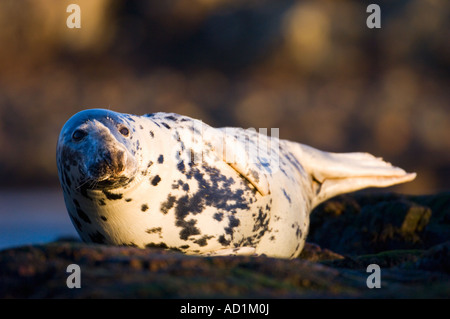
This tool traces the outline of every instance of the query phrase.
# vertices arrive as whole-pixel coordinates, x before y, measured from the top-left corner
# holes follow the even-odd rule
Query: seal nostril
[[[72,139],[77,142],[82,140],[87,134],[87,132],[83,130],[79,129],[78,129],[74,131],[72,135]]]
[[[123,172],[125,167],[123,163],[121,162],[119,162],[117,168],[117,173],[119,173]]]
[[[126,160],[126,153],[122,151],[118,151],[120,152],[117,152],[117,172],[120,173],[124,171],[125,170]]]
[[[125,170],[126,166],[126,153],[123,151],[111,150],[107,150],[102,153],[101,158],[99,164],[100,165],[104,166],[108,171],[112,173],[119,174],[123,172]]]
[[[111,155],[111,152],[105,152],[102,157],[103,161],[108,165],[106,166],[111,166],[113,163],[113,159]]]

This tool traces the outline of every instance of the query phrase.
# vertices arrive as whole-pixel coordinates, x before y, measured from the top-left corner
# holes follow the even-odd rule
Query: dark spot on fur
[[[140,124],[139,126],[142,131],[143,127],[142,124],[141,126]]]
[[[228,234],[232,235],[233,231],[234,228],[239,226],[240,224],[240,223],[239,219],[238,219],[232,215],[230,215],[229,218],[229,223],[228,227],[225,228],[225,232]]]
[[[169,247],[168,248],[167,244],[160,242],[162,243],[155,244],[157,243],[149,243],[144,246],[147,248],[159,248],[168,249]]]
[[[115,194],[110,192],[106,190],[102,190],[103,194],[105,195],[107,199],[112,200],[117,200],[122,199],[123,195],[124,194]]]
[[[269,223],[268,212],[264,212],[262,208],[259,208],[258,214],[256,218],[255,219],[254,227],[253,228],[253,232],[260,231],[260,235],[261,234],[266,231]]]
[[[211,236],[205,235],[203,237],[199,239],[194,241],[194,243],[198,244],[199,246],[203,247],[207,245],[207,240],[208,240],[214,237],[215,236]]]
[[[228,247],[230,245],[230,241],[225,239],[225,237],[226,236],[222,235],[218,238],[218,242],[223,246]]]
[[[293,258],[297,253],[300,247],[300,243],[298,243],[296,247],[294,252],[293,253],[290,257]]]
[[[158,158],[158,163],[162,164],[164,161],[164,156],[161,154]]]
[[[89,235],[89,236],[92,242],[97,243],[104,244],[106,239],[105,236],[98,231],[94,232],[96,233],[90,234]]]
[[[190,213],[197,214],[203,211],[204,207],[203,202],[203,198],[196,193],[194,196],[190,197],[187,195],[180,197],[177,202],[176,211],[176,216],[177,220],[184,220],[185,217]]]
[[[299,226],[296,231],[296,234],[297,238],[301,238],[302,236],[302,232]]]
[[[185,183],[183,186],[183,190],[187,192],[188,190],[189,192],[190,187],[189,189],[189,184]]]
[[[148,208],[149,208],[147,204],[143,204],[141,207],[141,211],[146,212],[144,211],[148,210]]]
[[[173,136],[178,142],[182,142],[181,139],[181,138],[178,132],[176,131],[174,135]],[[183,143],[180,144],[182,144],[182,148],[184,151]]]
[[[146,233],[151,234],[157,233],[160,234],[162,230],[162,228],[160,227],[156,227],[152,228],[148,229],[147,228]]]
[[[182,161],[177,164],[177,168],[181,173],[185,174],[185,168],[184,161]]]
[[[70,189],[71,185],[72,184],[70,179],[69,176],[68,176],[66,171],[63,171],[63,175],[65,179],[65,182]]]
[[[285,197],[289,202],[290,203],[291,203],[291,199],[289,195],[287,194],[285,189],[281,189],[283,190],[283,193]]]
[[[235,182],[233,178],[221,174],[219,170],[203,163],[202,167],[205,173],[196,168],[192,168],[186,175],[191,175],[192,173],[194,178],[198,183],[198,190],[192,198],[193,201],[199,202],[200,200],[204,202],[204,205],[213,207],[217,209],[223,209],[227,211],[231,211],[235,209],[249,209],[248,201],[244,196],[244,192],[241,188],[236,191],[232,190],[231,187]],[[205,179],[205,175],[209,176],[210,180]]]
[[[77,207],[77,213],[80,218],[85,222],[91,224],[91,221],[87,214],[79,207]]]
[[[171,128],[167,123],[163,122],[161,122],[162,125],[168,129],[172,129]]]
[[[106,217],[102,215],[101,218],[103,221],[107,221],[107,218]]]
[[[198,222],[197,221],[193,219],[192,219],[188,221],[181,220],[177,220],[176,225],[177,226],[182,228],[182,229],[179,234],[180,235],[180,239],[185,240],[187,240],[189,236],[198,235],[200,234],[200,230],[194,225]]]
[[[72,218],[73,221],[75,226],[79,232],[82,232],[82,225],[80,221],[75,217]]]
[[[185,239],[200,232],[195,226],[195,220],[186,221],[185,218],[190,214],[198,214],[204,211],[205,207],[214,207],[219,213],[213,216],[218,220],[223,220],[223,215],[220,215],[221,211],[235,212],[238,209],[248,209],[248,199],[243,189],[233,190],[230,187],[236,182],[233,178],[223,175],[218,169],[203,163],[200,169],[196,167],[192,167],[184,174],[188,179],[193,177],[198,182],[198,190],[192,195],[185,195],[177,199],[175,210],[176,226],[181,227],[180,238]],[[230,216],[226,234],[233,236],[233,232],[234,228],[240,225],[240,221],[235,216]],[[222,237],[222,243],[229,243],[231,242]],[[251,190],[249,184],[244,184],[248,186],[247,192]]]
[[[173,121],[176,121],[176,118],[174,116],[170,115],[171,116],[166,116],[165,119]]]
[[[301,165],[298,161],[296,157],[290,152],[287,152],[287,153],[283,155],[285,155],[285,157],[296,170],[301,173],[303,169]]]
[[[87,187],[83,186],[84,187],[80,187],[79,189],[82,196],[88,199],[92,200],[90,196],[87,193]]]
[[[104,200],[102,199],[99,200],[99,205],[101,206],[105,206],[106,204]]]
[[[156,175],[151,181],[151,183],[153,186],[157,186],[158,184],[161,180],[162,179],[158,176],[160,175]]]
[[[152,138],[154,138],[154,134],[152,130],[150,130],[149,133]]]
[[[132,200],[132,198],[128,198],[124,200],[127,202],[131,202]]]
[[[162,203],[160,209],[163,214],[167,214],[169,210],[173,207],[176,200],[177,199],[173,196],[169,194],[166,201]]]
[[[214,214],[213,218],[218,221],[219,221],[219,222],[223,220],[223,215],[224,215],[221,211],[220,213],[218,212]]]
[[[256,183],[260,182],[259,181],[259,176],[258,172],[254,170],[250,170],[250,172]]]

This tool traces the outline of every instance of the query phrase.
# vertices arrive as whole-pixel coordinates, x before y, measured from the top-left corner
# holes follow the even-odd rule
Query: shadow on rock
[[[441,194],[422,196],[410,196],[391,194],[379,194],[371,195],[361,194],[340,196],[330,200],[317,207],[311,215],[311,224],[308,241],[312,242],[338,253],[350,255],[372,254],[388,250],[411,249],[427,249],[433,246],[450,240],[450,192]]]

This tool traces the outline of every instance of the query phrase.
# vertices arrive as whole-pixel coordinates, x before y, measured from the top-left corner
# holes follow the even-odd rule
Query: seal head
[[[69,179],[68,184],[73,183],[76,189],[82,187],[93,189],[110,189],[122,187],[132,181],[138,167],[138,162],[135,155],[139,148],[132,142],[133,132],[129,117],[107,110],[93,109],[83,111],[74,115],[63,127],[57,144],[57,159],[60,172],[71,171],[69,175],[59,177],[63,179]]]

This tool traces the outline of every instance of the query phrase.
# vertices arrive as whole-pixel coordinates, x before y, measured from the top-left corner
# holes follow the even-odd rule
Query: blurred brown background
[[[431,193],[450,188],[450,108],[449,77],[450,55],[450,1],[444,0],[377,1],[382,11],[382,29],[368,29],[366,7],[374,1],[214,0],[173,0],[167,1],[83,0],[60,1],[46,0],[1,0],[0,5],[0,184],[2,188],[58,185],[55,158],[56,141],[61,127],[70,116],[85,108],[101,107],[123,112],[141,114],[160,111],[175,112],[198,118],[214,126],[234,126],[261,128],[280,127],[280,136],[325,150],[339,152],[368,151],[410,171],[418,172],[417,181],[396,187],[397,191],[412,193]],[[81,6],[81,29],[68,29],[66,8],[71,2]]]

